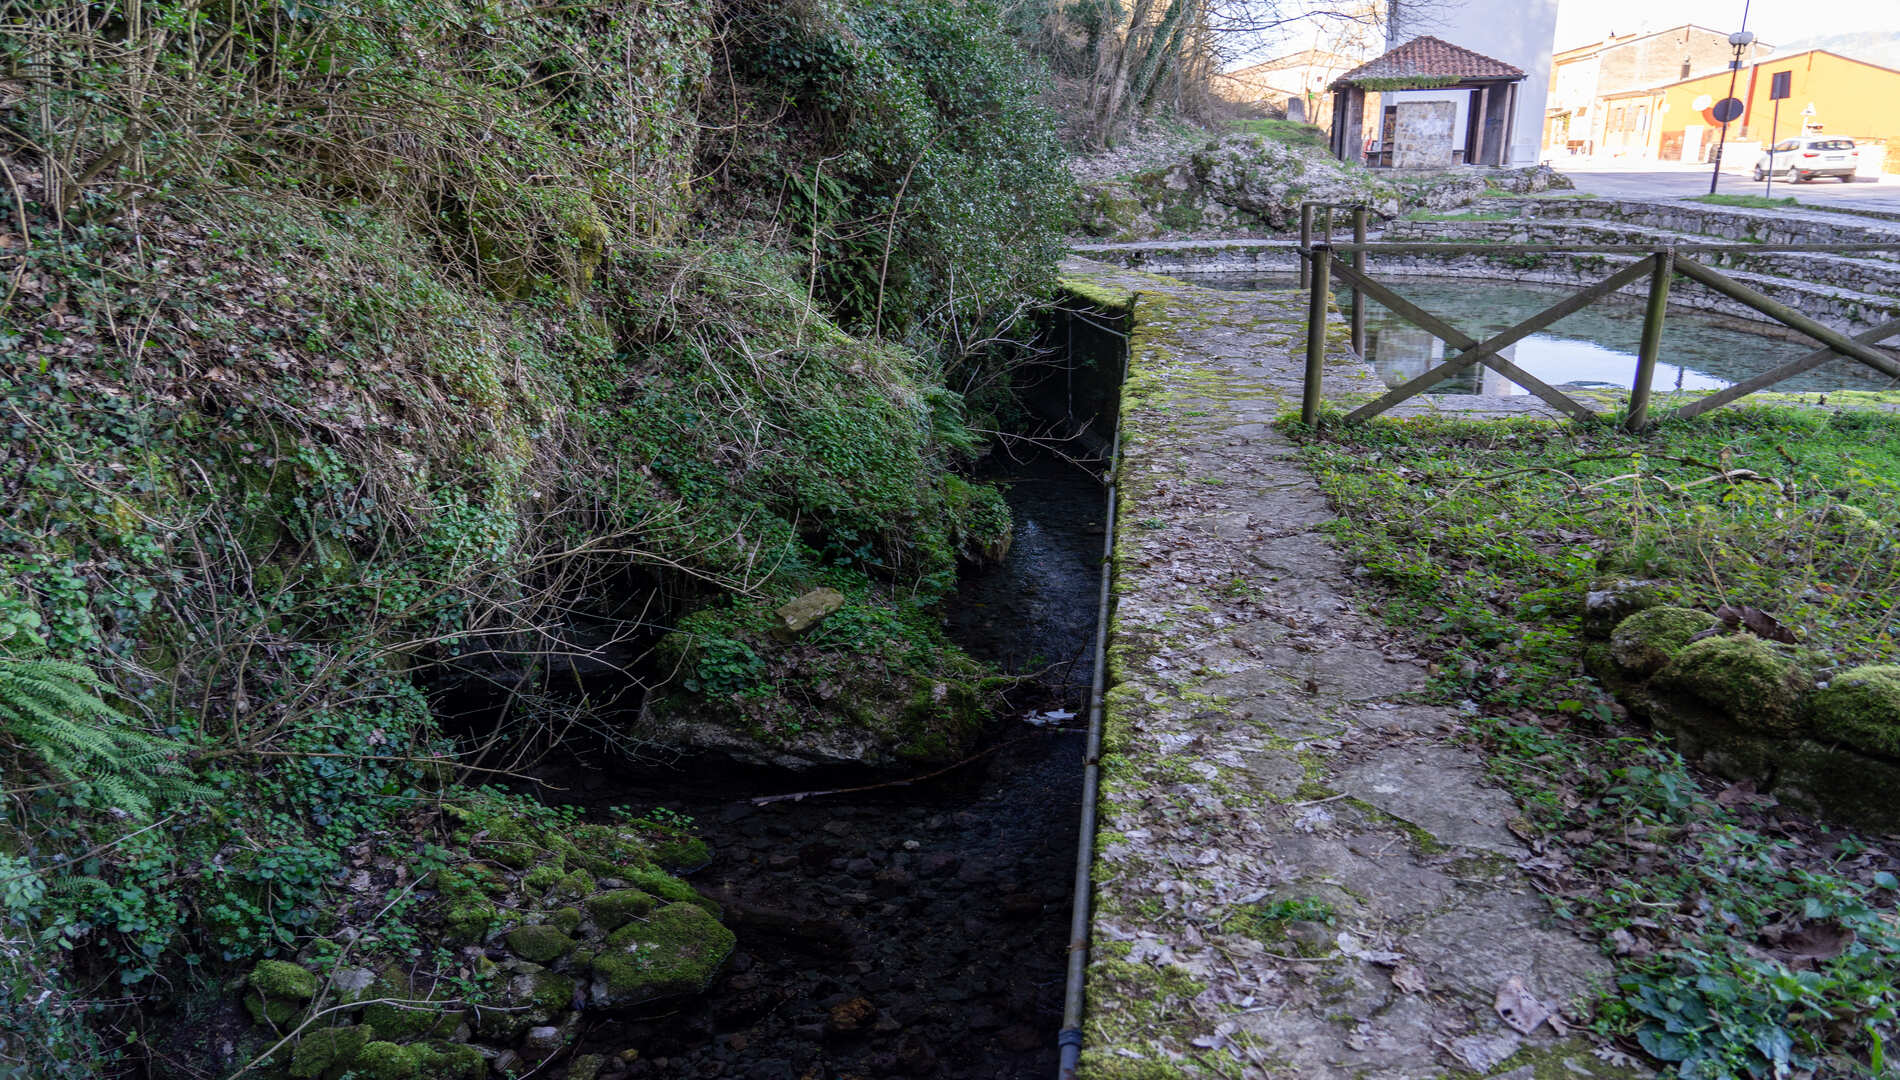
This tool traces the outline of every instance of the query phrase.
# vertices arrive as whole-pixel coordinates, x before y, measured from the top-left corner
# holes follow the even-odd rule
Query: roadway
[[[1557,157],[1549,163],[1576,183],[1578,191],[1603,197],[1654,200],[1679,199],[1708,194],[1710,167],[1706,164]],[[1838,207],[1900,212],[1900,175],[1861,175],[1851,184],[1835,179],[1821,179],[1799,184],[1777,178],[1773,185],[1773,198],[1794,197],[1801,203],[1823,208]],[[1757,155],[1751,147],[1744,161],[1733,161],[1724,169],[1718,189],[1719,193],[1765,195],[1765,184],[1752,181],[1749,171]]]

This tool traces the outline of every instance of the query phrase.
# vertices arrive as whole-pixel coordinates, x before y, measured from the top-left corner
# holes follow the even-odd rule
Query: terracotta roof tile
[[[1340,76],[1333,86],[1348,85],[1363,81],[1413,78],[1493,80],[1517,80],[1526,77],[1521,69],[1431,36],[1420,36]]]

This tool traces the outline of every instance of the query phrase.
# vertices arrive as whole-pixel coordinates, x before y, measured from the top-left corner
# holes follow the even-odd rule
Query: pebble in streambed
[[[599,1077],[730,1077],[751,1080],[831,1080],[842,1077],[1043,1078],[1056,1071],[1055,1035],[1060,1024],[1082,736],[1071,732],[1038,732],[1004,747],[953,787],[849,802],[831,796],[761,806],[728,802],[698,806],[672,799],[673,808],[696,816],[716,859],[691,880],[720,904],[740,943],[725,973],[703,997],[595,1022],[580,1050],[608,1056]]]

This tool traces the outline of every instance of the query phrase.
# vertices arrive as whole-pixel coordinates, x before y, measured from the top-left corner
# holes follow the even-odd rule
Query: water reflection
[[[1642,305],[1638,299],[1614,296],[1582,310],[1501,351],[1503,357],[1548,383],[1627,387],[1633,378],[1641,331]],[[1716,390],[1807,353],[1812,346],[1754,333],[1708,317],[1672,310],[1667,318],[1652,390]],[[1466,279],[1403,277],[1389,283],[1399,294],[1481,340],[1520,322],[1576,291],[1559,286]],[[1446,344],[1373,302],[1367,312],[1367,360],[1388,385],[1400,385],[1446,359]],[[1776,390],[1821,391],[1844,388],[1876,388],[1887,384],[1885,377],[1851,361],[1836,361],[1778,385]],[[1503,395],[1524,394],[1524,389],[1489,368],[1478,365],[1434,386],[1429,393]],[[1289,275],[1182,275],[1209,288],[1279,290],[1298,287],[1296,277]],[[1348,294],[1340,293],[1339,303],[1349,310]]]

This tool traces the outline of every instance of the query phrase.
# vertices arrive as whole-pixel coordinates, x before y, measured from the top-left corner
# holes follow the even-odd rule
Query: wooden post
[[[1485,84],[1477,91],[1478,105],[1478,128],[1474,151],[1475,160],[1470,163],[1478,166],[1486,164],[1485,157],[1487,147],[1486,130],[1488,125],[1490,94],[1490,84]]]
[[[1336,233],[1335,214],[1335,208],[1333,204],[1326,204],[1323,228],[1323,239],[1326,243],[1330,244]]]
[[[1350,338],[1352,348],[1362,360],[1366,358],[1366,316],[1364,295],[1355,282],[1351,291],[1352,309],[1350,319]],[[1368,207],[1361,205],[1353,208],[1353,240],[1361,249],[1354,251],[1352,259],[1353,267],[1362,274],[1366,273],[1367,257],[1363,247],[1367,241]]]
[[[1312,242],[1313,208],[1311,202],[1303,202],[1301,206],[1301,216],[1299,250],[1300,273],[1299,284],[1303,289],[1310,285],[1310,258]]]
[[[1314,246],[1311,253],[1312,277],[1308,312],[1309,320],[1301,415],[1303,423],[1309,426],[1317,423],[1326,346],[1326,320],[1328,308],[1328,289],[1331,272],[1331,246],[1325,242]]]
[[[1638,361],[1625,426],[1631,432],[1641,432],[1648,425],[1648,408],[1657,364],[1670,284],[1674,271],[1674,250],[1667,249],[1653,256],[1654,263],[1640,344]]]

